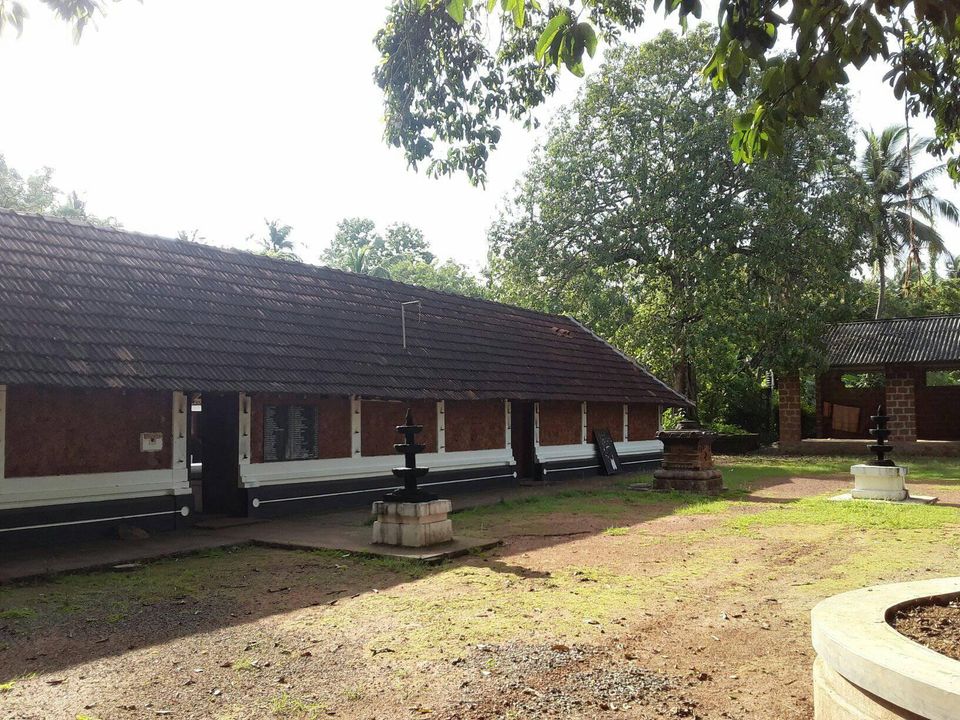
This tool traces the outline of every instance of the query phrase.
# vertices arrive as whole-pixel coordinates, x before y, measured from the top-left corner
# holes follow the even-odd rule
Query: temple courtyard
[[[849,487],[851,458],[721,457],[727,493],[720,499],[630,490],[626,486],[649,476],[624,476],[555,486],[453,514],[455,533],[503,539],[502,545],[437,565],[330,550],[292,550],[250,545],[222,547],[116,570],[81,572],[0,585],[0,715],[6,718],[68,719],[181,718],[528,718],[551,717],[812,718],[809,611],[819,600],[839,592],[878,583],[960,574],[960,469],[949,459],[908,459],[910,491],[941,498],[934,506],[830,501]]]

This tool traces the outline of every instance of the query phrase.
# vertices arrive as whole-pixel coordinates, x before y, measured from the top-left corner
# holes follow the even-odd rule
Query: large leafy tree
[[[76,191],[66,194],[62,193],[54,183],[52,169],[47,167],[26,176],[8,165],[3,155],[0,153],[0,207],[25,212],[56,216],[102,226],[119,227],[120,223],[113,217],[100,217],[89,212],[86,203]]]
[[[366,218],[346,218],[340,222],[331,244],[322,255],[322,260],[328,265],[353,272],[392,279],[402,282],[475,297],[483,296],[484,291],[477,278],[464,266],[449,260],[439,263],[420,229],[406,223],[393,223],[387,226],[383,234],[378,231],[373,220]]]
[[[960,219],[960,212],[954,203],[937,195],[935,181],[945,168],[941,163],[914,176],[912,169],[918,166],[918,156],[929,143],[926,139],[907,145],[907,127],[892,125],[878,134],[871,130],[864,130],[866,145],[859,162],[859,171],[867,187],[867,235],[871,249],[870,259],[877,272],[878,286],[875,318],[883,317],[885,310],[887,263],[892,259],[901,267],[901,284],[921,279],[921,250],[925,252],[934,272],[939,257],[950,256],[937,226],[938,222],[957,224]]]
[[[793,369],[816,362],[815,344],[850,279],[850,270],[860,261],[856,228],[860,186],[852,168],[854,151],[845,97],[832,97],[824,105],[824,118],[787,132],[781,157],[750,166],[734,164],[722,141],[739,109],[729,96],[698,81],[695,73],[716,46],[714,34],[701,27],[681,39],[669,32],[638,48],[618,48],[587,83],[578,100],[556,118],[546,146],[536,154],[507,211],[491,230],[491,275],[502,299],[555,312],[570,312],[640,359],[692,399],[700,400],[707,416],[722,416],[743,377],[755,385],[766,369]]]
[[[615,43],[622,32],[639,29],[649,9],[676,15],[683,26],[702,11],[699,0],[393,0],[385,25],[374,40],[383,58],[374,78],[384,92],[386,113],[385,141],[402,148],[413,167],[429,159],[429,171],[435,175],[464,170],[473,182],[484,182],[488,154],[500,140],[500,118],[526,118],[554,92],[560,67],[582,76],[586,56],[593,56],[600,41]],[[716,88],[728,88],[751,99],[731,120],[733,157],[741,162],[783,151],[788,127],[820,114],[825,99],[848,80],[848,69],[878,58],[889,65],[887,79],[912,114],[926,113],[936,121],[936,140],[929,149],[939,156],[952,152],[960,139],[960,4],[953,0],[720,0],[714,46],[702,65],[691,69],[691,76],[708,78]],[[960,179],[956,156],[949,161],[952,174]],[[785,55],[779,51],[786,42],[792,47]]]

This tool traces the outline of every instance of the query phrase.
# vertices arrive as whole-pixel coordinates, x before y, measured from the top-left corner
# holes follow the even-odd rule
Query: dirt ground
[[[631,718],[812,718],[809,611],[827,595],[873,583],[960,574],[960,480],[933,472],[913,491],[940,495],[941,507],[828,502],[825,498],[848,488],[848,478],[762,464],[728,469],[731,499],[711,500],[625,490],[623,480],[586,492],[557,489],[549,496],[458,513],[453,520],[458,531],[504,538],[501,548],[434,567],[334,552],[299,552],[248,546],[162,561],[129,571],[78,574],[0,589],[0,717],[21,719],[250,718],[582,718],[604,716]]]

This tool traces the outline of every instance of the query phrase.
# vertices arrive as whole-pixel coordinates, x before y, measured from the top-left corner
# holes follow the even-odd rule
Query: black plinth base
[[[400,488],[382,496],[385,502],[408,502],[412,503],[429,502],[439,499],[436,495],[419,490],[411,491],[404,488]]]

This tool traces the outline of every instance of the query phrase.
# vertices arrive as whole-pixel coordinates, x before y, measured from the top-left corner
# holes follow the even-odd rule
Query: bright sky
[[[346,216],[371,216],[381,228],[392,221],[406,221],[421,227],[438,253],[480,269],[486,256],[486,230],[502,199],[520,175],[540,135],[508,124],[499,150],[491,156],[487,189],[472,188],[463,177],[434,180],[408,170],[400,150],[385,147],[381,139],[382,98],[371,77],[378,57],[371,40],[384,19],[387,0],[306,3],[301,0],[272,0],[269,4],[223,0],[129,0],[107,5],[109,13],[74,46],[70,31],[35,0],[24,1],[31,15],[20,38],[8,31],[0,40],[0,67],[4,68],[0,150],[11,165],[25,174],[45,165],[54,168],[59,188],[80,191],[92,213],[115,216],[129,229],[169,236],[196,228],[212,244],[242,246],[250,233],[262,234],[264,218],[278,218],[291,225],[303,259],[314,262],[334,234],[337,221]],[[855,120],[879,128],[902,120],[902,107],[880,80],[883,70],[873,67],[853,80]],[[541,117],[575,95],[579,81],[567,72],[561,79],[561,93]],[[650,18],[640,37],[647,38],[666,27],[661,17]],[[943,189],[960,205],[960,191],[944,180]],[[960,252],[960,233],[954,230],[949,245]],[[716,15],[708,2],[707,19]],[[917,130],[930,132],[928,121]]]

